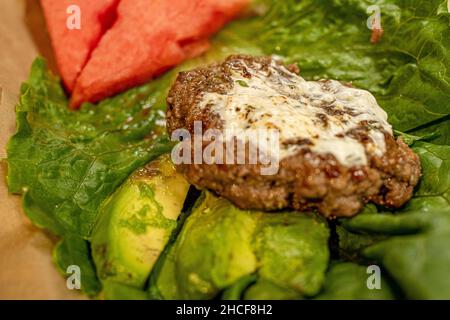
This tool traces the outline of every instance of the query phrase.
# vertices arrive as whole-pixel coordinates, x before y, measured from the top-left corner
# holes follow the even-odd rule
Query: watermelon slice
[[[45,0],[41,0],[41,4],[43,9],[52,44],[55,54],[59,71],[66,89],[70,92],[73,90],[76,80],[89,58],[92,51],[97,45],[104,32],[111,26],[115,19],[116,15],[116,11],[119,0]],[[67,27],[67,21],[73,21],[71,18],[75,12],[67,9],[73,5],[78,6],[80,15],[80,29]]]
[[[95,102],[134,86],[143,83],[185,60],[202,53],[208,48],[207,38],[236,16],[250,1],[248,0],[122,0],[117,9],[117,19],[113,27],[106,32],[77,80],[71,100],[71,108],[78,108],[82,102]]]

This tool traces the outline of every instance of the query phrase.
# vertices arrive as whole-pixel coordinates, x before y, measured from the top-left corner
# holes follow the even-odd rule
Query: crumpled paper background
[[[0,170],[0,299],[79,299],[84,297],[77,291],[67,289],[64,278],[60,275],[53,264],[51,254],[53,246],[57,239],[32,225],[22,211],[20,203],[21,197],[8,194],[6,186],[6,164],[1,160]],[[6,158],[6,145],[9,138],[15,131],[15,122],[14,107],[17,102],[21,83],[27,79],[31,64],[37,55],[42,55],[48,59],[50,67],[55,71],[55,65],[41,9],[38,0],[2,0],[0,12],[0,137],[0,159]]]

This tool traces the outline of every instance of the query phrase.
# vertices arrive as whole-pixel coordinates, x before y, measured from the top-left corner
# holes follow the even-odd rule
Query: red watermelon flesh
[[[250,0],[121,0],[117,10],[117,19],[113,27],[106,32],[77,80],[71,101],[71,108],[78,108],[82,102],[96,102],[129,88],[145,82],[187,59],[203,53],[208,47],[207,38],[236,16],[243,9],[247,6]]]
[[[101,37],[104,33],[112,24],[115,19],[116,11],[119,0],[45,0],[41,0],[41,4],[43,9],[52,44],[55,54],[59,71],[64,84],[68,91],[72,92],[77,78],[80,73],[87,62],[92,51],[97,45]],[[67,10],[70,5],[75,5],[79,7],[80,11],[80,29],[69,29],[67,26],[67,19],[71,16],[73,12]]]

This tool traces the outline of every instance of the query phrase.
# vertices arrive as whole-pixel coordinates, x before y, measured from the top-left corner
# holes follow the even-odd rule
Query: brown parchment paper
[[[56,239],[50,235],[32,225],[22,211],[20,204],[21,198],[17,196],[9,195],[6,186],[6,165],[3,160],[0,166],[0,299],[79,299],[83,297],[79,292],[67,289],[64,278],[59,274],[52,262],[51,251]],[[6,158],[6,145],[9,138],[15,131],[15,124],[14,107],[18,100],[18,95],[21,83],[27,79],[31,64],[35,57],[40,54],[49,60],[50,66],[54,70],[54,62],[41,10],[39,4],[39,0],[0,0],[0,159]]]

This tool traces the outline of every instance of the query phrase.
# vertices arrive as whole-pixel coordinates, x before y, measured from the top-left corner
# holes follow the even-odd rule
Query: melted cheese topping
[[[229,132],[245,132],[250,130],[275,129],[279,131],[280,146],[278,159],[282,159],[296,153],[302,148],[307,148],[319,154],[332,154],[343,166],[367,165],[367,154],[381,156],[385,151],[385,132],[392,135],[392,129],[387,120],[387,114],[377,103],[373,95],[367,91],[346,86],[336,80],[316,81],[308,81],[273,62],[268,71],[262,71],[259,67],[251,68],[241,62],[251,77],[245,77],[238,71],[233,71],[232,78],[234,85],[226,94],[212,93],[205,93],[200,104],[203,108],[207,105],[223,120],[223,129]],[[368,142],[362,143],[347,133],[362,127],[367,130]],[[309,143],[295,143],[291,141],[306,141]]]

